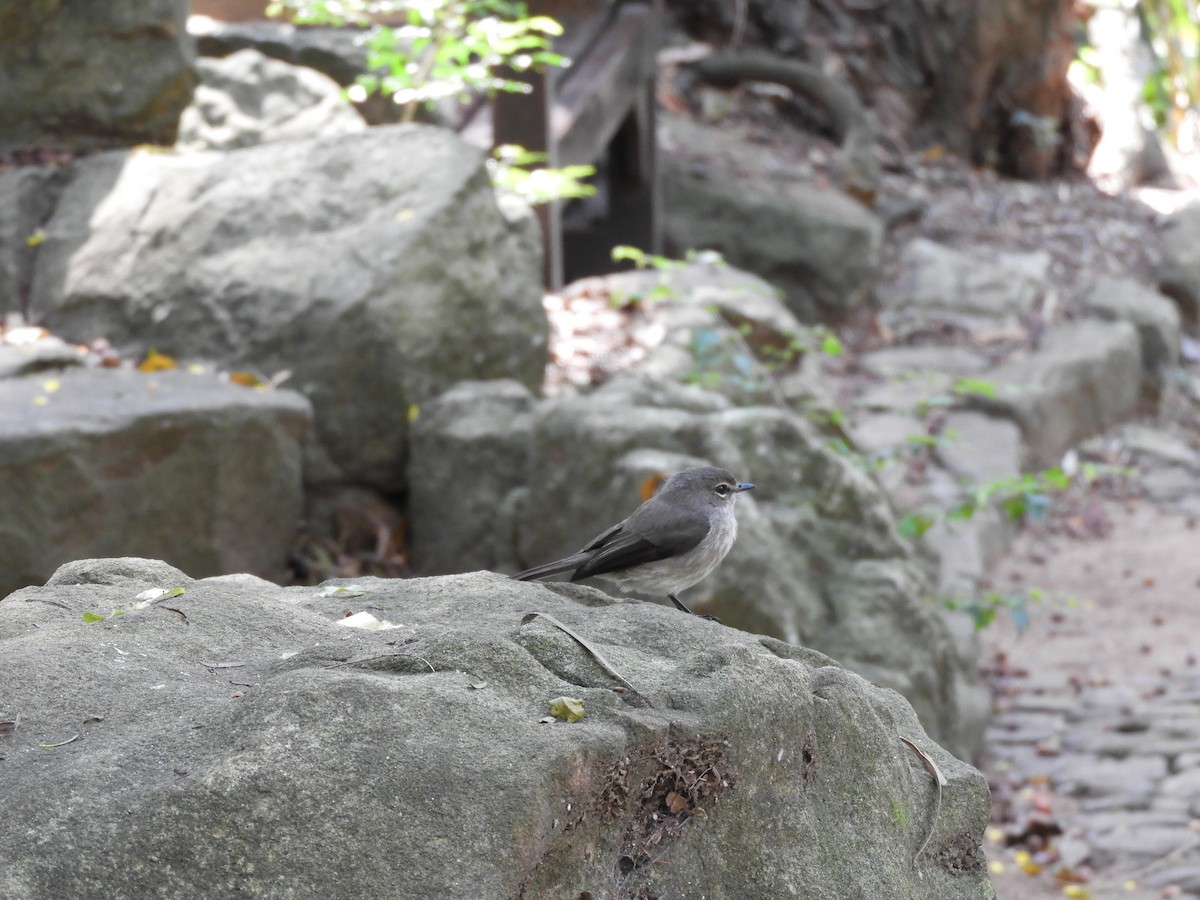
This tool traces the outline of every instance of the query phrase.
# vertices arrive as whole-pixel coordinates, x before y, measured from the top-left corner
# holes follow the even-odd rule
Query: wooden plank
[[[588,164],[599,158],[635,104],[646,80],[653,78],[659,38],[656,17],[650,5],[638,3],[623,5],[583,59],[569,70],[560,81],[549,111],[550,141],[557,146],[557,165]]]

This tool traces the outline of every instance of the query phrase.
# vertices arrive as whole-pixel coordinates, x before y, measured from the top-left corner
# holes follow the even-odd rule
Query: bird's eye
[[[731,488],[729,485],[722,483],[715,488],[716,493],[721,497],[725,497],[729,496],[731,492]]]

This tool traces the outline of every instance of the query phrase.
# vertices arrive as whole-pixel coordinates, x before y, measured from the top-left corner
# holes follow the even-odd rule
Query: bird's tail
[[[531,568],[512,576],[514,580],[528,581],[559,573],[575,570],[588,558],[588,554],[576,554],[576,555]]]

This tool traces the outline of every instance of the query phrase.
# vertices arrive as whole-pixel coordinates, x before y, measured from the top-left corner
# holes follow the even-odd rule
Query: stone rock
[[[151,568],[139,584],[126,560],[90,563],[96,582],[29,588],[0,601],[0,719],[20,718],[0,760],[7,801],[0,827],[4,895],[14,900],[87,895],[179,895],[479,897],[885,897],[897,900],[994,899],[980,845],[990,806],[985,779],[926,738],[909,704],[816,654],[648,604],[617,602],[588,587],[525,585],[488,573],[419,580],[360,580],[337,597],[233,579],[192,580]],[[563,622],[598,646],[636,692],[615,693],[616,682],[580,645],[531,608]],[[128,608],[142,586],[183,586],[168,610]],[[581,698],[586,714],[578,723],[544,722],[552,699],[565,695]],[[340,626],[347,611],[367,612],[398,627],[380,632]],[[901,736],[921,747],[947,780],[940,792]],[[88,624],[81,612],[127,607],[126,615]],[[55,857],[28,836],[33,828],[55,836]],[[108,563],[121,567],[120,579],[103,577]]]
[[[795,368],[809,340],[809,331],[781,300],[778,290],[759,277],[726,265],[694,263],[664,272],[639,270],[604,276],[605,288],[616,297],[654,297],[640,308],[641,323],[634,338],[644,347],[644,356],[638,363],[638,371],[652,376],[699,383],[741,404],[777,400],[779,375]]]
[[[101,4],[49,3],[12,3],[0,10],[0,118],[0,150],[30,145],[83,147],[174,143],[179,116],[190,100],[195,81],[193,44],[186,32],[187,0],[157,0],[151,4],[134,0],[114,0]]]
[[[272,58],[321,72],[343,86],[353,84],[358,76],[367,71],[367,51],[361,30],[349,28],[301,27],[275,21],[222,22],[207,16],[193,15],[187,21],[188,32],[195,41],[198,53],[203,57],[225,57],[245,49],[253,49]]]
[[[35,270],[35,307],[49,328],[84,343],[101,334],[132,356],[150,347],[184,358],[200,357],[271,373],[286,369],[316,408],[316,438],[334,467],[328,477],[395,492],[403,489],[409,412],[465,378],[512,377],[531,387],[540,385],[546,358],[547,323],[541,304],[540,238],[531,215],[507,220],[498,209],[480,152],[440,129],[400,125],[308,141],[285,141],[222,154],[106,154],[81,160],[49,224]]]
[[[935,456],[948,471],[970,485],[983,485],[1017,476],[1021,473],[1022,440],[1020,430],[1011,420],[999,418],[968,410],[951,410],[946,414],[940,438],[934,449]]]
[[[860,364],[863,369],[877,376],[886,378],[907,377],[919,372],[932,371],[967,377],[981,374],[988,366],[988,359],[965,347],[951,346],[892,346],[862,355]]]
[[[32,374],[41,371],[52,370],[81,365],[87,352],[85,348],[70,344],[48,335],[34,342],[26,344],[0,344],[0,379]]]
[[[1130,423],[1116,432],[1115,438],[1119,445],[1133,454],[1136,458],[1150,460],[1162,465],[1173,466],[1200,471],[1200,455],[1188,442],[1185,438],[1163,428],[1150,427],[1139,423]]]
[[[1178,804],[1191,815],[1195,817],[1200,801],[1200,770],[1192,769],[1168,776],[1163,779],[1159,788],[1162,799]]]
[[[198,576],[242,570],[273,578],[282,578],[302,512],[301,443],[312,416],[308,402],[295,392],[250,390],[211,376],[169,371],[151,375],[125,370],[80,370],[55,376],[0,379],[0,525],[0,591],[42,581],[67,560],[101,554],[152,554]]]
[[[1200,203],[1193,203],[1171,214],[1163,230],[1160,244],[1162,255],[1158,276],[1160,290],[1178,305],[1184,328],[1192,335],[1200,334]]]
[[[959,378],[987,377],[985,371],[989,364],[984,357],[964,347],[944,346],[895,346],[863,354],[859,366],[878,381],[867,388],[856,401],[856,406],[864,409],[897,411],[922,414],[930,404],[944,405],[951,400],[955,385]]]
[[[1166,866],[1161,868],[1157,867],[1142,878],[1142,882],[1148,886],[1155,888],[1181,891],[1186,895],[1195,895],[1200,894],[1200,861],[1194,860],[1189,864],[1185,864]]]
[[[1095,759],[1074,755],[1068,761],[1060,761],[1052,773],[1056,788],[1062,792],[1082,797],[1119,797],[1124,808],[1146,808],[1152,796],[1167,774],[1166,760],[1160,756],[1133,756],[1121,759]]]
[[[1157,380],[1161,378],[1164,370],[1177,364],[1179,356],[1180,332],[1179,310],[1170,299],[1132,279],[1103,277],[1093,282],[1084,297],[1084,308],[1088,314],[1110,321],[1130,321],[1137,327],[1141,342],[1143,366],[1149,376]]]
[[[534,409],[526,494],[517,508],[517,548],[521,567],[567,556],[638,505],[647,479],[694,464],[718,464],[761,487],[739,501],[740,537],[732,552],[711,577],[688,592],[687,603],[732,625],[821,649],[831,646],[852,669],[861,663],[877,682],[904,691],[930,729],[966,759],[976,750],[987,715],[987,702],[972,661],[965,664],[937,609],[925,600],[923,568],[898,535],[888,498],[867,473],[831,450],[803,416],[775,407],[734,408],[717,394],[668,382],[618,377],[589,396],[548,400]],[[452,519],[468,514],[446,506],[440,513]]]
[[[1028,314],[1044,289],[1044,280],[1034,276],[1038,268],[1027,261],[1015,262],[1010,259],[993,260],[961,251],[924,239],[917,239],[908,244],[903,253],[901,264],[903,273],[894,287],[882,293],[881,298],[887,308],[907,313],[917,310],[938,310],[991,318],[1018,318]]]
[[[245,49],[223,59],[200,59],[195,65],[200,79],[192,104],[182,114],[177,146],[191,150],[230,150],[262,143],[365,131],[367,125],[351,105],[342,98],[341,89],[332,79],[316,71],[269,58],[255,50]]]
[[[936,589],[937,596],[958,601],[979,596],[983,591],[986,579],[1008,550],[1015,535],[1013,523],[997,508],[989,506],[977,511],[970,519],[960,520],[938,519],[924,536],[925,544],[937,554],[939,561],[938,577]]]
[[[21,166],[7,171],[0,171],[0,317],[9,312],[25,312],[31,296],[34,261],[39,250],[38,231],[50,217],[66,178],[62,170],[56,167]]]
[[[949,400],[956,378],[946,372],[934,370],[923,370],[898,374],[865,390],[855,401],[855,407],[866,410],[915,413],[921,416],[932,401]]]
[[[525,490],[535,397],[526,387],[509,379],[491,382],[463,382],[422,408],[411,430],[408,507],[410,560],[414,570],[423,574],[442,574],[479,569],[516,571],[519,567],[516,558],[514,510],[517,499]]]
[[[712,157],[714,144],[727,150],[736,137],[724,135],[717,129],[671,119],[665,124],[676,136],[660,156],[666,242],[676,250],[715,249],[734,265],[750,270],[783,290],[786,304],[801,321],[838,320],[862,304],[875,284],[882,263],[883,225],[877,217],[846,195],[812,186],[793,174],[761,173],[748,177],[744,171],[725,170],[733,161],[702,166],[686,154],[699,148]]]
[[[924,424],[914,416],[891,412],[856,415],[849,426],[855,447],[873,460],[883,463],[894,459],[903,453],[908,446],[910,437],[924,433]]]
[[[998,388],[995,397],[972,395],[970,403],[991,414],[1008,416],[1019,425],[1026,447],[1026,463],[1034,469],[1056,465],[1065,451],[1080,441],[1114,425],[1134,412],[1140,391],[1141,367],[1140,341],[1133,325],[1126,322],[1109,323],[1086,319],[1049,328],[1038,350],[1010,360],[988,375]]]

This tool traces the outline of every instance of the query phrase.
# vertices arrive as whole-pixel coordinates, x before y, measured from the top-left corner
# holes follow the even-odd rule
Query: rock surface
[[[26,312],[32,295],[32,272],[40,244],[37,239],[41,227],[49,220],[66,177],[61,169],[46,167],[21,167],[0,172],[0,314],[11,312]]]
[[[8,3],[0,11],[0,133],[0,150],[32,145],[82,147],[174,143],[180,113],[190,101],[196,77],[192,69],[194,47],[185,27],[189,0],[112,0],[104,3]]]
[[[989,806],[981,775],[928,740],[906,702],[813,653],[648,604],[620,603],[584,587],[546,588],[486,573],[409,581],[368,581],[334,597],[237,576],[194,581],[160,563],[128,560],[84,560],[61,569],[44,588],[27,588],[0,602],[0,720],[17,723],[0,741],[0,767],[9,797],[0,827],[0,893],[15,900],[87,895],[101,885],[108,895],[193,894],[274,897],[390,896],[454,898],[505,897],[882,897],[918,900],[993,898],[980,845]],[[594,644],[637,690],[624,692],[580,645],[530,609],[555,617]],[[550,700],[565,695],[582,698],[586,716],[574,724],[545,721]],[[367,610],[398,627],[380,632],[338,627],[347,611]],[[135,611],[132,599],[151,588],[183,588],[183,593]],[[87,623],[80,614],[116,608],[127,614]],[[53,857],[30,833],[53,836]],[[947,780],[939,797],[928,764]],[[912,740],[929,764],[900,740]]]
[[[954,752],[970,759],[988,714],[971,655],[950,635],[937,609],[925,600],[923,568],[897,533],[889,499],[866,473],[830,450],[803,416],[777,407],[736,408],[720,394],[667,381],[626,377],[612,380],[591,395],[532,404],[508,386],[467,385],[443,399],[418,429],[413,459],[423,483],[409,523],[423,571],[452,571],[465,558],[509,563],[511,571],[566,556],[632,511],[643,498],[647,479],[705,462],[723,466],[760,488],[739,503],[740,536],[732,552],[712,576],[686,593],[685,602],[736,627],[820,649],[880,684],[897,689],[913,703],[927,728]],[[503,475],[518,464],[525,468],[507,480]]]
[[[1192,203],[1171,215],[1162,233],[1162,259],[1158,273],[1160,290],[1177,303],[1185,328],[1193,335],[1200,333],[1200,203]]]
[[[201,59],[195,64],[200,80],[192,103],[182,114],[177,146],[192,150],[230,150],[275,141],[360,132],[366,129],[366,123],[342,96],[341,88],[330,78],[316,71],[270,58],[255,50],[246,48],[223,59]]]
[[[61,563],[99,554],[152,554],[198,576],[238,570],[281,579],[299,527],[303,503],[300,447],[311,420],[310,404],[294,391],[253,391],[210,376],[168,371],[152,375],[126,370],[79,370],[0,380],[0,554],[0,592],[44,581]]]
[[[272,58],[321,72],[344,86],[354,83],[358,75],[367,70],[367,53],[361,30],[350,28],[300,27],[276,21],[225,22],[197,14],[188,18],[188,33],[195,39],[198,53],[204,57],[225,57],[245,49],[253,49]]]
[[[308,141],[286,141],[223,154],[113,153],[81,160],[48,225],[34,273],[34,307],[49,327],[66,338],[87,343],[100,334],[132,356],[153,347],[181,358],[205,358],[267,372],[292,371],[294,385],[313,401],[317,439],[333,466],[320,478],[364,483],[389,492],[403,489],[409,410],[468,377],[512,377],[532,387],[540,384],[546,356],[546,320],[540,304],[540,241],[531,215],[510,221],[499,212],[480,152],[438,128],[399,126]]]
[[[994,398],[976,394],[972,401],[989,411],[1010,417],[1020,426],[1027,449],[1026,464],[1033,468],[1045,468],[1057,464],[1064,452],[1082,440],[1120,422],[1134,412],[1141,388],[1141,345],[1137,330],[1128,322],[1107,323],[1095,320],[1083,320],[1049,328],[1038,351],[1012,359],[988,375],[1000,386]]]
[[[743,168],[751,165],[748,148],[731,135],[671,118],[664,123],[673,137],[664,146],[661,162],[665,239],[675,251],[716,249],[732,263],[757,274],[783,290],[787,305],[802,321],[839,320],[864,302],[877,279],[882,260],[883,226],[879,219],[845,194],[812,186],[797,176],[779,172],[756,173],[766,181],[748,177]]]
[[[1178,363],[1180,339],[1180,311],[1169,298],[1133,279],[1101,277],[1094,282],[1085,297],[1084,305],[1088,315],[1111,321],[1130,321],[1137,327],[1141,344],[1143,366],[1150,378],[1161,380],[1166,370]]]
[[[899,285],[883,294],[889,308],[898,308],[909,314],[917,310],[952,310],[968,314],[994,318],[1017,317],[1028,314],[1044,289],[1044,282],[1030,266],[1009,260],[993,260],[950,248],[925,239],[911,241],[904,251],[904,272]]]

